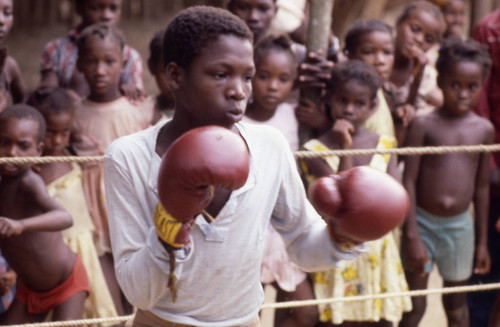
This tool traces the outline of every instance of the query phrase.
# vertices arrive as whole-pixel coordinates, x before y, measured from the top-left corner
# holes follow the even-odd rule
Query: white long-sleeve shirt
[[[158,240],[153,221],[153,210],[158,203],[157,178],[161,159],[155,152],[157,135],[163,124],[119,139],[111,145],[104,158],[106,192],[113,253],[118,281],[128,300],[140,309],[147,310],[168,321],[197,326],[231,326],[249,322],[257,315],[264,296],[259,277],[264,241],[269,221],[283,237],[291,258],[305,271],[325,270],[333,267],[338,260],[353,258],[357,251],[343,251],[330,239],[325,223],[308,201],[291,152],[285,139],[278,130],[271,127],[240,123],[236,125],[248,146],[250,154],[250,172],[246,184],[240,189],[233,191],[229,199],[213,222],[209,224],[199,215],[191,234],[191,244],[176,252],[177,301],[173,304],[168,286],[169,264],[168,253]]]

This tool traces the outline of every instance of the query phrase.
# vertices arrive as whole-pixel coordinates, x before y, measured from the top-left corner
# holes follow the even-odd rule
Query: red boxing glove
[[[322,216],[326,218],[332,235],[339,233],[355,241],[369,241],[381,238],[403,222],[409,210],[409,197],[403,186],[389,175],[370,167],[360,166],[342,172],[336,175],[330,175],[318,179],[309,187],[309,197],[314,207]]]
[[[246,144],[239,135],[225,128],[217,126],[205,126],[188,131],[176,140],[170,147],[162,158],[158,178],[158,192],[160,202],[166,211],[159,219],[155,218],[155,223],[159,237],[175,247],[188,242],[188,238],[186,224],[193,222],[194,218],[204,210],[210,203],[213,197],[214,187],[219,187],[234,190],[243,186],[248,178],[249,168],[249,154]],[[169,226],[173,223],[171,217],[184,225],[173,230]],[[169,218],[163,218],[166,214]]]

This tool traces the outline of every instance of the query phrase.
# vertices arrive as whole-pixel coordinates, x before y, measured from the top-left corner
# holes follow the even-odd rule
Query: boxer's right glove
[[[189,235],[195,219],[210,203],[214,194],[214,187],[219,187],[234,190],[243,186],[247,179],[249,171],[249,154],[246,144],[240,136],[223,127],[215,126],[205,126],[188,131],[176,140],[170,147],[162,158],[158,178],[158,192],[160,203],[156,208],[154,216],[154,221],[157,233],[160,239],[167,244],[175,248],[179,248],[189,243]]]
[[[314,207],[327,221],[330,233],[334,241],[358,243],[379,239],[400,225],[406,217],[409,207],[409,198],[407,192],[401,184],[388,174],[366,166],[360,166],[342,172],[317,179],[309,188],[309,197]]]
[[[159,239],[165,244],[170,257],[170,271],[168,285],[171,291],[172,302],[175,302],[177,293],[176,284],[176,278],[174,272],[176,263],[173,249],[177,249],[189,244],[191,229],[197,216],[209,205],[214,195],[214,187],[219,187],[234,190],[243,186],[248,178],[249,170],[249,154],[246,144],[240,136],[223,127],[215,126],[206,126],[190,130],[183,134],[172,144],[163,157],[160,166],[158,178],[158,193],[160,202],[155,209],[154,216],[154,222]]]

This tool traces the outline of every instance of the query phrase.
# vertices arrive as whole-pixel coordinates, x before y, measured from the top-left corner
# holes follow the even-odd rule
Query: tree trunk
[[[307,53],[315,52],[321,49],[324,55],[327,55],[328,45],[328,40],[331,28],[332,12],[333,10],[334,0],[311,0],[310,5],[310,12],[306,43]],[[321,103],[321,98],[322,90],[317,88],[309,88],[300,90],[300,96],[312,100],[318,107]],[[303,124],[299,124],[299,141],[301,145],[312,137],[312,132],[311,128]]]

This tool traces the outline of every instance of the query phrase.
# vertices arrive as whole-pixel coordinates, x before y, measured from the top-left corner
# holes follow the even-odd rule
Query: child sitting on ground
[[[334,124],[332,128],[317,139],[312,139],[304,144],[304,149],[312,151],[324,151],[332,149],[366,149],[375,148],[379,150],[389,149],[395,147],[395,138],[374,133],[361,128],[376,107],[376,96],[381,84],[380,78],[375,70],[361,61],[354,59],[344,63],[337,64],[333,70],[331,79],[326,91],[325,102]],[[360,295],[370,295],[395,292],[407,291],[408,287],[401,266],[399,251],[392,232],[382,238],[366,243],[367,251],[352,261],[342,261],[336,269],[315,273],[313,282],[316,298],[323,299]],[[343,302],[320,306],[320,320],[327,326],[334,324],[361,326],[373,325],[380,326],[391,326],[401,318],[403,312],[411,309],[410,297],[395,297],[381,300],[372,300],[351,303]],[[334,156],[301,160],[301,165],[308,184],[320,177],[343,171],[353,167],[367,165],[385,172],[399,180],[395,156],[376,154],[372,156],[340,157]]]
[[[142,130],[150,125],[143,113],[124,96],[120,93],[120,75],[123,69],[123,63],[121,56],[125,43],[123,38],[117,29],[107,24],[90,25],[82,31],[78,43],[78,57],[77,66],[82,73],[90,89],[90,95],[81,102],[74,115],[72,131],[76,134],[72,145],[77,154],[87,154],[93,151],[94,154],[103,154],[114,139]],[[123,314],[125,310],[121,304],[122,298],[120,290],[116,280],[112,260],[107,219],[103,201],[104,197],[102,170],[102,165],[95,165],[84,170],[84,186],[89,205],[95,213],[92,215],[98,237],[97,246],[105,276],[119,315]],[[83,140],[94,140],[93,148],[89,149],[88,142],[80,142]]]
[[[14,8],[12,0],[0,0],[0,82],[0,91],[2,94],[0,97],[0,112],[6,108],[7,104],[7,95],[10,94],[12,98],[12,103],[19,103],[24,101],[27,93],[20,69],[15,59],[7,54],[7,50],[4,46],[5,41],[12,27],[14,18],[13,13]]]
[[[76,12],[81,18],[81,23],[68,33],[68,35],[51,41],[46,45],[42,55],[41,72],[41,84],[47,86],[58,86],[74,90],[80,97],[84,98],[88,96],[90,92],[89,87],[82,73],[77,69],[78,47],[78,39],[83,29],[91,25],[99,23],[104,23],[112,26],[116,26],[120,20],[122,0],[75,0],[76,6]],[[137,100],[144,96],[143,73],[143,68],[142,59],[138,51],[128,45],[124,45],[122,52],[121,61],[125,62],[123,70],[120,74],[120,89],[123,94],[131,99]]]
[[[295,115],[295,109],[292,104],[285,102],[292,90],[295,73],[295,57],[291,45],[291,40],[286,36],[267,36],[257,43],[254,52],[254,59],[256,70],[252,83],[252,95],[242,121],[246,122],[271,126],[275,127],[281,131],[288,141],[292,150],[296,152],[299,148],[298,121]],[[309,300],[314,298],[312,288],[306,274],[290,260],[284,243],[280,235],[269,225],[261,268],[261,283],[266,284],[272,284],[277,291],[277,302],[296,300]],[[317,309],[313,306],[283,310],[276,310],[274,320],[274,326],[315,326],[317,319]]]
[[[406,156],[405,161],[404,184],[410,196],[411,204],[407,219],[403,227],[402,254],[407,279],[411,289],[425,289],[433,264],[437,263],[445,287],[450,287],[466,285],[474,267],[474,273],[487,273],[490,268],[490,259],[487,247],[487,224],[488,214],[490,153],[458,153],[420,156]],[[411,147],[428,146],[446,146],[488,144],[493,143],[494,131],[492,124],[487,120],[478,116],[471,111],[476,105],[491,63],[489,56],[485,49],[473,40],[464,41],[459,38],[450,38],[443,43],[436,66],[439,74],[438,83],[444,95],[444,104],[432,113],[414,118],[409,128],[406,145]],[[443,305],[450,326],[466,326],[469,319],[465,293],[443,295]],[[426,297],[412,297],[414,308],[412,312],[405,314],[400,326],[417,326],[425,311]],[[474,206],[474,219],[470,207],[472,202]]]
[[[17,324],[43,321],[51,309],[53,321],[78,319],[82,317],[84,302],[89,292],[88,279],[81,258],[70,250],[68,246],[63,242],[60,231],[73,225],[71,217],[49,194],[42,179],[31,168],[31,164],[2,164],[0,170],[0,247],[3,255],[19,276],[16,297],[0,323],[5,324]],[[45,121],[37,109],[24,105],[15,105],[5,109],[0,115],[0,157],[21,157],[40,156],[43,150],[43,141],[45,130]]]
[[[46,185],[50,195],[54,198],[69,212],[73,219],[73,226],[62,231],[63,239],[72,251],[80,255],[89,277],[90,295],[85,302],[83,318],[103,318],[117,316],[116,311],[101,268],[98,255],[94,243],[95,227],[90,216],[82,186],[82,172],[80,167],[77,163],[63,162],[54,162],[36,166],[40,169],[39,173]],[[67,156],[71,154],[68,149],[75,106],[73,98],[64,89],[41,86],[32,93],[27,102],[38,110],[43,116],[46,122],[46,133],[43,141],[44,145],[43,155],[50,156]]]

